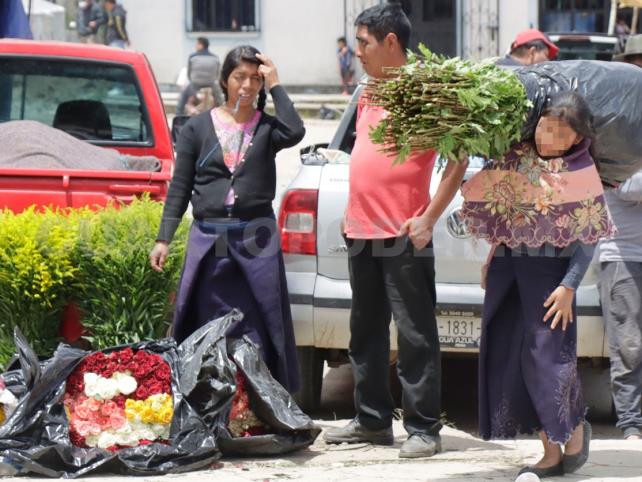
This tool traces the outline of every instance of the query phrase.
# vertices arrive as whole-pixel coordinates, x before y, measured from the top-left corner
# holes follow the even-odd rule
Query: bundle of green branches
[[[373,80],[368,84],[368,94],[372,103],[383,107],[389,114],[370,134],[373,142],[384,145],[382,151],[397,154],[395,163],[403,162],[412,151],[436,150],[445,158],[456,161],[467,155],[478,155],[491,158],[505,154],[513,143],[521,139],[521,130],[530,106],[523,86],[515,75],[488,62],[478,63],[436,55],[423,45],[419,45],[420,54],[411,54],[405,67],[386,69],[393,77]]]

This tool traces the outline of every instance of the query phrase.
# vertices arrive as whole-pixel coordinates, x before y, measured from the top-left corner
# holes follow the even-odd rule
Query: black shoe
[[[582,449],[577,454],[569,455],[564,455],[563,460],[563,466],[565,473],[573,473],[582,467],[588,459],[590,442],[592,433],[591,425],[585,420],[583,422],[583,440]]]
[[[541,479],[542,478],[558,476],[564,475],[564,469],[563,462],[559,462],[558,464],[553,466],[544,468],[528,467],[524,467],[519,471],[518,476],[527,473],[533,473]]]
[[[388,427],[384,429],[375,430],[371,430],[363,426],[355,418],[350,423],[343,427],[330,429],[325,432],[323,437],[326,442],[335,444],[342,443],[371,443],[377,445],[393,445],[394,439],[392,427]]]

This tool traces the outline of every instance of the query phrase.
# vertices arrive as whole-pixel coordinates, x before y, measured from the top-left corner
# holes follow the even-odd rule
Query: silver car
[[[346,246],[340,232],[340,225],[348,199],[349,155],[354,144],[357,91],[343,115],[334,137],[327,146],[316,145],[301,151],[301,169],[285,191],[280,207],[279,220],[303,384],[297,399],[305,410],[313,411],[319,407],[324,360],[331,366],[348,362],[347,353],[350,337],[349,322],[351,299]],[[435,227],[433,240],[436,262],[437,318],[441,348],[444,358],[456,353],[475,357],[478,352],[481,329],[481,314],[484,292],[480,286],[481,270],[489,251],[488,243],[472,238],[459,215],[462,197],[457,195]],[[609,384],[607,340],[601,316],[595,265],[592,265],[577,293],[578,353],[585,398],[593,416],[610,416],[613,411]],[[471,158],[464,182],[482,167],[482,159]],[[433,195],[441,177],[440,169],[435,167],[430,190]],[[391,349],[396,348],[396,335],[393,322],[391,332]],[[326,146],[334,154],[341,150],[344,155],[323,155]]]

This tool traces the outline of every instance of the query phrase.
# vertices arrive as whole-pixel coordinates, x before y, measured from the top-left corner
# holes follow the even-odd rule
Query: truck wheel
[[[582,388],[584,400],[588,408],[588,416],[591,421],[612,421],[614,416],[614,412],[608,363],[604,367],[601,363],[597,366],[591,363],[585,364],[581,363],[578,367],[579,374],[582,384]]]
[[[320,407],[324,360],[321,350],[311,346],[297,347],[301,385],[299,390],[294,396],[295,400],[301,409],[307,413],[312,413],[317,411]]]

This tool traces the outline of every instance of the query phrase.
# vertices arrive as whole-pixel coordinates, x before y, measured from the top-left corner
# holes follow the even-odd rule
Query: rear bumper
[[[287,272],[287,278],[297,346],[314,346],[318,348],[348,349],[350,337],[349,323],[351,304],[351,288],[348,280],[338,280],[320,276],[315,273]],[[578,331],[578,357],[608,357],[608,350],[596,286],[581,286],[577,294]],[[442,283],[437,283],[437,316],[445,316],[454,312],[460,312],[477,319],[481,319],[484,292],[479,285]],[[451,352],[476,353],[477,349],[446,347],[442,347],[443,351]],[[396,331],[391,323],[391,348],[396,349]]]

